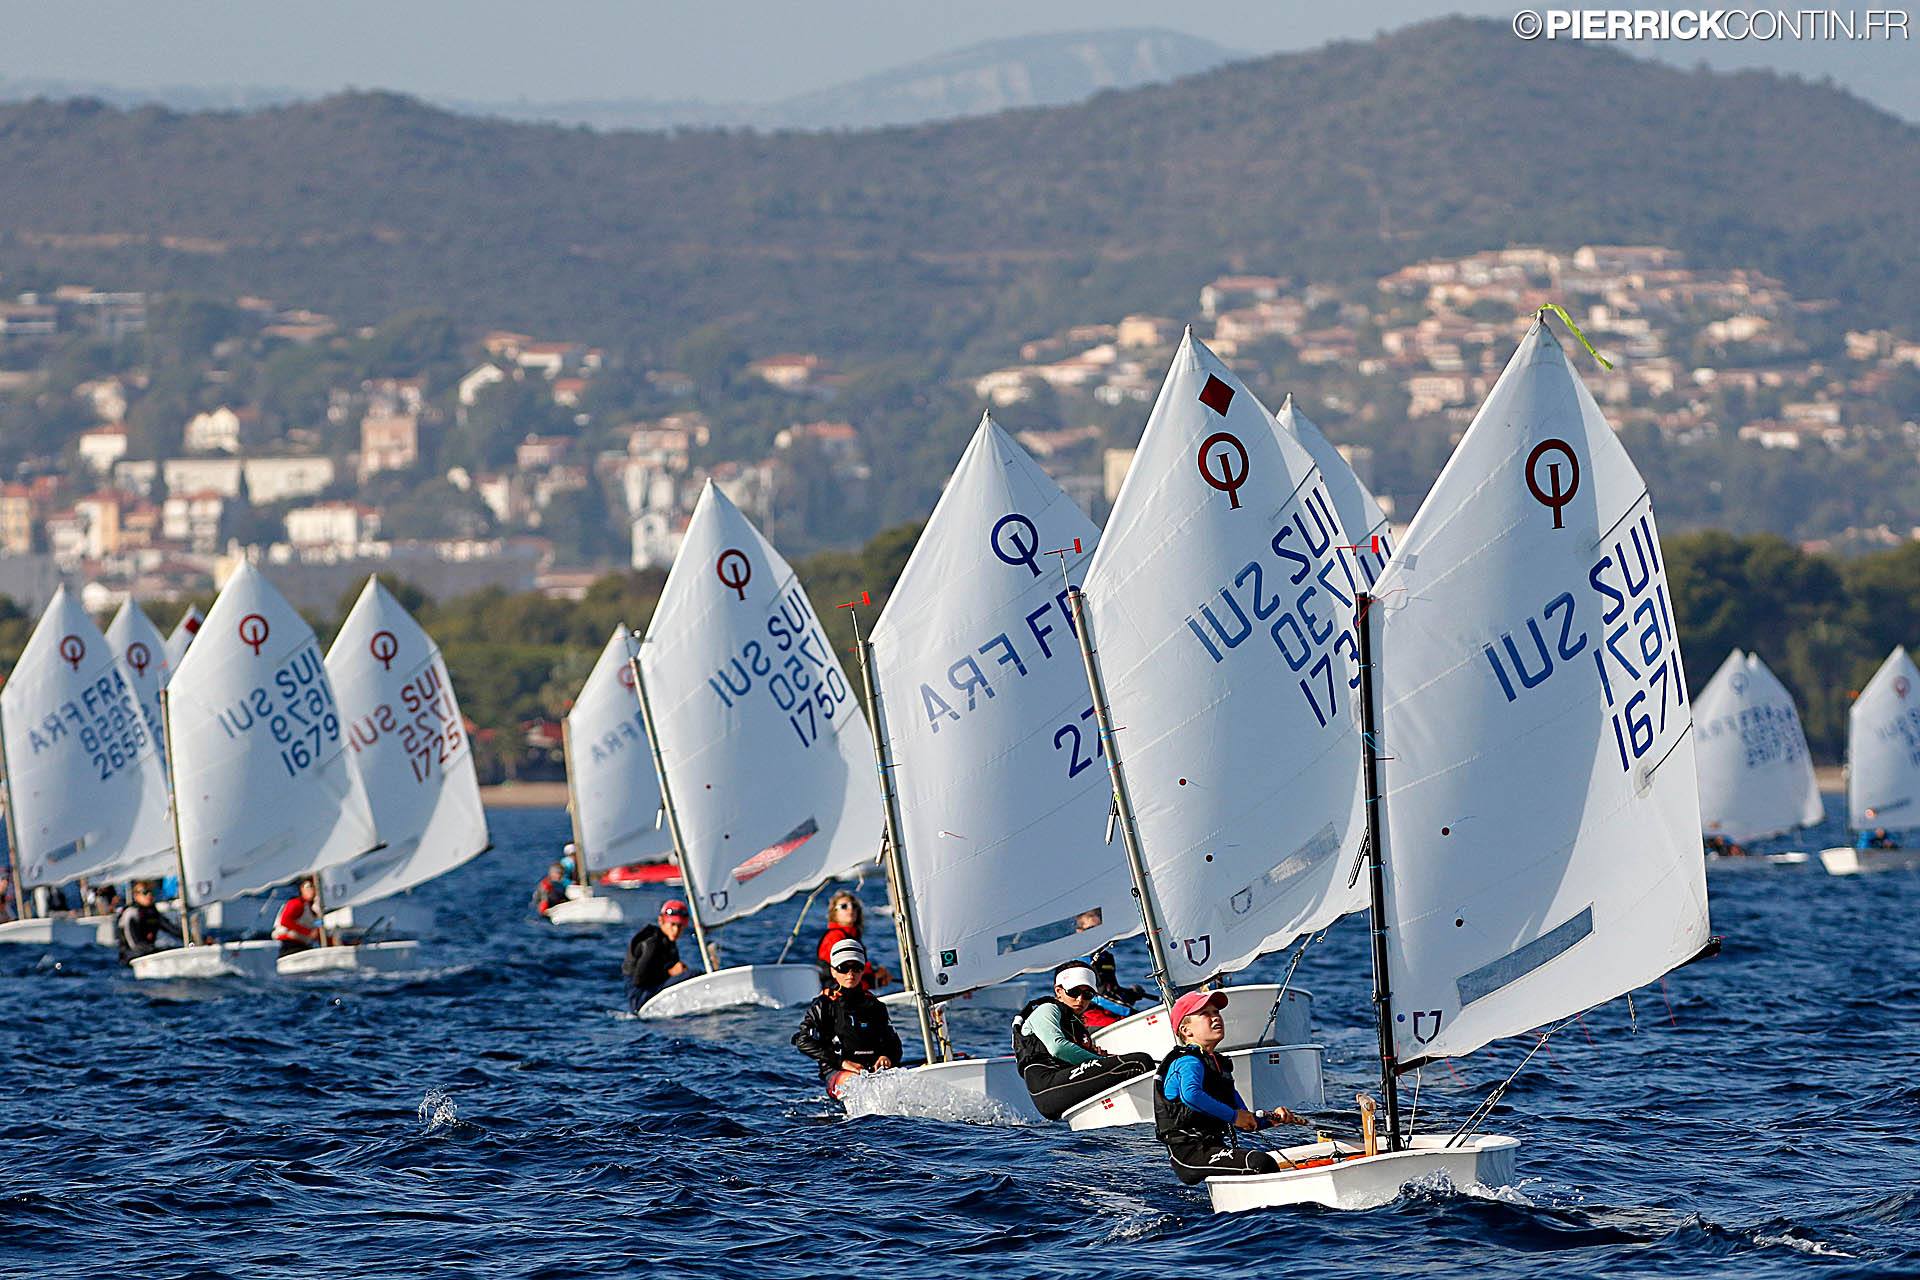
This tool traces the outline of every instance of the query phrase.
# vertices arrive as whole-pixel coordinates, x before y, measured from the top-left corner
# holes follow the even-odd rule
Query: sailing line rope
[[[1270,1039],[1293,978],[1308,948],[1315,942],[1325,938],[1331,926],[1317,934],[1306,938],[1294,955],[1286,971],[1261,1037],[1261,1043],[1265,1043]]]
[[[1491,1115],[1492,1111],[1507,1090],[1528,1064],[1546,1045],[1553,1035],[1579,1018],[1577,1014],[1564,1020],[1540,1036],[1533,1048],[1527,1053],[1509,1076],[1491,1091],[1447,1141],[1446,1146],[1450,1148],[1460,1144]]]
[[[825,882],[810,893],[804,903],[801,911],[776,963],[784,963],[791,948],[800,933],[812,904],[816,897],[827,886]]]

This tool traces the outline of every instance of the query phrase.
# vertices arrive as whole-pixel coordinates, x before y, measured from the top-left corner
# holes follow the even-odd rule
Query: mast
[[[1381,1085],[1385,1103],[1389,1152],[1403,1149],[1396,1082],[1397,1064],[1393,1041],[1391,997],[1387,951],[1381,830],[1381,798],[1378,777],[1374,670],[1371,609],[1376,597],[1363,591],[1355,594],[1360,674],[1360,702],[1366,820],[1366,846],[1368,866],[1373,979],[1381,1069]]]
[[[1115,814],[1118,818],[1135,895],[1141,912],[1154,978],[1164,1002],[1170,1009],[1175,997],[1162,931],[1141,847],[1137,826],[1123,767],[1082,592],[1068,580],[1067,587],[1072,621],[1088,678],[1097,723],[1111,781]],[[1062,575],[1066,579],[1066,563],[1062,557]]]
[[[563,766],[565,773],[568,798],[568,808],[576,862],[575,870],[580,879],[584,891],[589,882],[586,873],[586,845],[582,833],[571,746],[571,723],[563,717],[561,724],[562,732]]]
[[[872,644],[860,631],[857,609],[846,605],[851,612],[867,710],[884,804],[885,836],[884,862],[893,898],[893,922],[902,963],[904,984],[913,1001],[928,1062],[934,1062],[937,1043],[941,1062],[952,1060],[951,1048],[943,1032],[936,1036],[931,1003],[925,991],[912,915],[912,902],[904,860],[897,792],[893,775],[893,764],[873,676]]]
[[[159,692],[162,717],[162,728],[166,749],[166,764],[169,796],[168,804],[175,840],[177,882],[181,922],[182,946],[189,946],[195,943],[194,929],[192,919],[177,797],[174,744],[171,736],[169,691],[164,687]]]
[[[632,646],[629,657],[629,663],[646,733],[672,841],[686,891],[698,949],[704,972],[712,973],[718,969],[717,960],[701,919],[701,896],[691,862],[685,848],[659,741],[655,727],[637,646]]]
[[[5,822],[10,868],[14,919],[25,919],[22,877],[12,785],[12,769],[6,755],[6,738],[3,716],[0,716],[0,786],[4,786]]]

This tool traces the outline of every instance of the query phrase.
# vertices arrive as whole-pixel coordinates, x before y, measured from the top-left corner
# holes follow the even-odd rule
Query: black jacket
[[[635,933],[629,943],[622,970],[629,986],[639,990],[654,990],[667,984],[671,979],[670,970],[681,962],[677,942],[666,937],[657,924],[648,924]]]
[[[124,907],[115,921],[121,959],[125,962],[136,956],[148,954],[157,949],[159,935],[164,932],[176,938],[181,938],[180,928],[150,902]]]
[[[1178,1100],[1168,1100],[1165,1095],[1166,1078],[1173,1064],[1182,1057],[1196,1057],[1203,1063],[1202,1091],[1231,1110],[1239,1108],[1230,1062],[1220,1055],[1207,1053],[1190,1044],[1180,1044],[1165,1056],[1155,1072],[1153,1097],[1155,1133],[1159,1140],[1171,1147],[1186,1145],[1211,1146],[1229,1145],[1234,1132],[1231,1126]]]
[[[791,1037],[793,1045],[817,1064],[823,1081],[841,1069],[842,1061],[853,1061],[870,1070],[879,1057],[885,1056],[897,1065],[902,1061],[902,1042],[890,1024],[887,1008],[880,999],[862,988],[847,993],[836,988],[824,991],[809,1004],[798,1031]]]
[[[1024,1023],[1035,1010],[1046,1004],[1056,1004],[1061,1010],[1063,1031],[1069,1041],[1095,1054],[1103,1053],[1094,1043],[1083,1019],[1052,995],[1029,1001],[1012,1020],[1012,1051],[1017,1067],[1023,1074],[1032,1066],[1059,1067],[1065,1065],[1053,1056],[1037,1037],[1024,1030]]]

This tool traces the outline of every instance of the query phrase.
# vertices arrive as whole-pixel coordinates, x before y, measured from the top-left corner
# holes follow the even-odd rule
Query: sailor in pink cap
[[[1226,1031],[1220,1010],[1229,1002],[1224,991],[1192,991],[1176,999],[1170,1011],[1177,1045],[1158,1066],[1154,1093],[1155,1135],[1168,1149],[1177,1175],[1184,1184],[1196,1184],[1208,1177],[1278,1172],[1279,1165],[1267,1151],[1236,1146],[1237,1134],[1277,1124],[1303,1124],[1302,1118],[1284,1108],[1256,1114],[1248,1108],[1233,1085],[1231,1063],[1217,1051]]]

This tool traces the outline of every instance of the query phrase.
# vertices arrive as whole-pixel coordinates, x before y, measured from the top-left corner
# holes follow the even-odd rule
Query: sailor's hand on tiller
[[[1236,1113],[1233,1123],[1236,1129],[1246,1132],[1252,1132],[1260,1128],[1260,1121],[1252,1112],[1241,1110]]]
[[[854,1073],[864,1073],[865,1069],[860,1063],[850,1060],[843,1060],[841,1066],[842,1070]]]
[[[891,1068],[895,1065],[891,1059],[885,1055],[878,1056],[873,1065],[874,1070],[883,1070]]]

